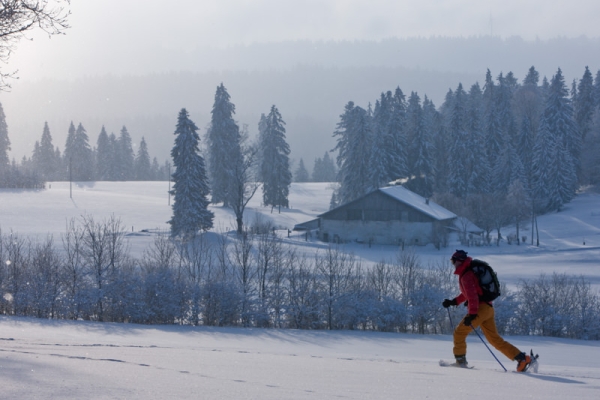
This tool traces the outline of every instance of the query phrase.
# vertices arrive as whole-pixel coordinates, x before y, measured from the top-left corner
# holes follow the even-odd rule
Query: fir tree
[[[290,150],[285,138],[285,123],[275,105],[273,105],[265,121],[265,128],[260,141],[259,146],[261,155],[260,172],[261,179],[263,183],[263,204],[275,207],[289,207],[288,196],[292,177],[289,166],[289,158]]]
[[[127,128],[123,126],[117,141],[116,152],[116,166],[118,170],[118,179],[124,181],[133,179],[135,172],[134,167],[135,161],[135,157],[132,144],[132,140]]]
[[[484,113],[484,130],[486,138],[486,148],[488,161],[494,170],[497,163],[497,158],[501,155],[503,144],[503,136],[500,118],[500,113],[496,99],[497,99],[497,88],[493,81],[490,70],[488,69],[486,74],[484,90],[483,91]]]
[[[430,108],[425,108],[428,112],[429,117],[435,133],[433,136],[433,157],[435,164],[435,183],[434,192],[441,193],[446,193],[448,190],[448,179],[450,159],[449,153],[450,141],[446,121],[450,120],[451,111],[453,107],[454,99],[454,92],[450,89],[447,93],[439,111],[435,111]]]
[[[449,192],[463,199],[467,194],[467,187],[469,179],[469,175],[464,165],[464,159],[467,155],[468,150],[467,115],[467,97],[461,83],[455,92],[452,110],[448,124],[448,131],[450,142],[450,154],[448,182]]]
[[[72,120],[69,126],[68,132],[65,144],[65,148],[63,154],[63,170],[65,174],[65,179],[68,180],[73,177],[71,167],[73,159],[73,155],[75,151],[76,133],[76,129]]]
[[[45,122],[41,139],[37,148],[33,153],[32,160],[36,171],[37,171],[43,181],[59,179],[58,173],[59,167],[60,159],[57,159],[50,132],[47,122]]]
[[[298,168],[295,170],[294,175],[294,182],[308,182],[310,181],[310,177],[308,172],[305,167],[303,159],[301,158],[299,162]]]
[[[522,84],[515,93],[515,99],[516,109],[519,113],[520,117],[520,125],[516,142],[516,147],[525,175],[525,180],[521,182],[531,197],[532,193],[533,171],[532,166],[534,139],[537,135],[543,102],[542,93],[538,85],[539,81],[539,74],[532,65]]]
[[[71,123],[67,139],[67,143],[65,147],[65,163],[69,171],[68,178],[77,181],[91,181],[94,177],[94,172],[93,153],[90,147],[87,133],[81,122],[75,131],[73,123]]]
[[[134,168],[135,172],[135,179],[144,181],[151,180],[152,175],[151,172],[151,166],[150,157],[148,153],[147,145],[144,137],[142,137],[139,147],[137,155],[136,155]]]
[[[175,144],[171,152],[175,171],[173,175],[173,188],[170,194],[174,196],[173,215],[169,222],[171,226],[171,236],[181,238],[185,240],[189,239],[196,235],[198,231],[210,229],[213,225],[214,214],[208,210],[208,202],[209,189],[204,160],[199,151],[199,138],[196,125],[190,119],[187,111],[183,108],[179,114],[175,133]]]
[[[336,130],[333,136],[338,136],[337,143],[334,150],[338,150],[337,163],[339,167],[340,185],[341,183],[338,200],[341,205],[353,200],[367,193],[375,188],[370,183],[369,178],[370,153],[372,140],[371,121],[367,111],[360,107],[355,106],[353,102],[349,102],[346,106]]]
[[[231,201],[229,197],[236,190],[233,186],[235,183],[233,178],[234,172],[234,166],[238,164],[242,158],[241,143],[241,137],[239,128],[233,117],[235,113],[235,106],[230,100],[230,96],[222,83],[217,88],[213,107],[210,127],[207,134],[208,150],[208,164],[212,190],[211,194],[213,203],[223,202],[223,206],[229,206]]]
[[[433,193],[433,167],[431,158],[432,146],[431,139],[430,122],[420,103],[420,98],[417,93],[412,92],[408,102],[406,117],[406,130],[409,141],[408,150],[409,155],[408,180],[405,186],[416,193],[429,198]],[[426,97],[424,101],[428,101]]]
[[[592,121],[597,104],[594,94],[594,84],[592,75],[587,66],[586,65],[585,71],[577,87],[577,92],[576,96],[573,96],[573,106],[575,113],[575,118],[581,137],[581,142],[585,141],[586,136],[592,127]]]
[[[406,176],[407,172],[406,153],[406,142],[403,128],[405,121],[405,111],[404,96],[399,88],[396,91],[396,96],[393,96],[391,91],[381,94],[381,98],[376,103],[372,118],[373,124],[372,130],[373,134],[370,165],[369,168],[370,180],[372,187],[376,188],[387,185],[391,181]]]
[[[576,175],[576,166],[572,150],[575,145],[577,130],[573,115],[573,110],[560,68],[553,78],[548,88],[543,112],[541,118],[539,133],[535,140],[534,151],[533,168],[535,183],[535,198],[538,202],[538,208],[545,210],[559,209],[566,203],[571,200],[575,193],[577,180]]]
[[[326,150],[322,159],[316,157],[313,169],[312,178],[312,182],[333,182],[337,181],[337,173],[334,161],[332,159]]]
[[[491,174],[491,169],[486,156],[485,145],[485,137],[483,127],[483,94],[479,84],[474,84],[469,91],[467,105],[467,118],[468,152],[465,156],[465,167],[467,170],[467,194],[472,194],[487,193],[490,191],[489,182]]]
[[[102,181],[112,180],[111,171],[115,162],[114,156],[115,150],[112,146],[109,138],[103,125],[101,131],[98,137],[96,145],[96,179]]]

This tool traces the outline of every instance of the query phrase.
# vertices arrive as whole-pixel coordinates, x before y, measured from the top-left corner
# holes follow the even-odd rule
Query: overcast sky
[[[70,23],[72,27],[65,36],[49,38],[38,33],[33,35],[33,41],[21,41],[6,70],[19,69],[19,77],[24,80],[33,80],[43,77],[61,78],[105,74],[132,74],[157,72],[148,60],[148,54],[153,54],[161,68],[177,69],[177,59],[159,60],[166,52],[190,51],[207,46],[225,46],[299,39],[318,40],[378,40],[392,37],[493,35],[502,37],[519,36],[527,40],[582,36],[600,37],[600,0],[549,1],[541,0],[279,0],[72,0]],[[142,62],[131,62],[141,53],[145,54]]]

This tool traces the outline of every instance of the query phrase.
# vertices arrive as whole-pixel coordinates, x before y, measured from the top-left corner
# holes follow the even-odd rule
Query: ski
[[[456,362],[451,362],[443,360],[440,360],[439,363],[440,366],[445,367],[451,367],[469,369],[474,369],[474,366],[465,365],[461,364],[457,364]]]

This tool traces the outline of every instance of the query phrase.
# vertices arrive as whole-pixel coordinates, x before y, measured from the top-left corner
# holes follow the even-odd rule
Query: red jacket
[[[479,306],[479,296],[484,293],[479,285],[479,281],[474,272],[469,268],[472,260],[471,256],[466,259],[460,266],[459,264],[454,273],[459,276],[459,285],[461,293],[455,298],[458,305],[468,300],[468,314],[477,314]]]

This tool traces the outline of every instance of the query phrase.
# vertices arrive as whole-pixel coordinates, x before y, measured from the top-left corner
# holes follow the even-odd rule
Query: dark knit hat
[[[469,254],[463,250],[458,250],[458,249],[452,254],[451,259],[453,261],[463,261],[467,258],[467,254]]]

